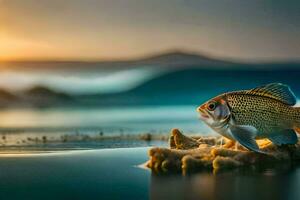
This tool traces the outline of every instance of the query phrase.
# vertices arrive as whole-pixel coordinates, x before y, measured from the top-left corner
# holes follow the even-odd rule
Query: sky
[[[43,59],[70,60],[93,60],[134,58],[166,50],[179,49],[201,53],[221,58],[252,61],[267,60],[289,61],[300,60],[300,0],[253,0],[249,1],[237,0],[105,0],[0,0],[0,60],[39,60]]]

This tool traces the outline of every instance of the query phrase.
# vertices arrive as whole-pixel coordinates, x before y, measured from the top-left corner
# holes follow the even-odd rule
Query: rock
[[[150,158],[146,165],[156,173],[175,172],[180,172],[185,173],[202,170],[210,170],[214,171],[219,170],[246,167],[255,165],[260,166],[267,166],[282,162],[290,162],[300,160],[300,143],[293,145],[287,145],[277,146],[266,139],[257,141],[261,149],[268,154],[263,154],[250,151],[241,146],[235,144],[235,142],[227,141],[223,146],[220,137],[208,137],[194,138],[183,135],[178,129],[172,129],[169,141],[170,148],[160,148],[156,147],[149,150],[149,156]]]

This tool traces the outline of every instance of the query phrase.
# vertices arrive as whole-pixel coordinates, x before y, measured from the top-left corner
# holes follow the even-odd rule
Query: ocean
[[[300,69],[279,67],[275,68],[245,68],[241,67],[232,69],[212,69],[196,67],[186,67],[177,69],[157,68],[141,66],[140,68],[133,68],[121,70],[85,70],[59,69],[51,70],[47,69],[23,70],[4,69],[0,74],[0,88],[6,91],[0,94],[1,107],[0,112],[0,144],[5,146],[16,145],[31,145],[42,144],[52,141],[66,142],[61,147],[67,146],[66,140],[74,142],[74,136],[80,136],[80,144],[76,143],[75,147],[94,147],[94,145],[85,145],[96,136],[107,137],[130,136],[146,134],[167,136],[172,128],[178,128],[186,134],[201,135],[211,135],[215,133],[199,120],[196,108],[205,101],[223,92],[244,89],[248,89],[272,82],[280,82],[290,85],[296,96],[300,96]],[[101,147],[112,147],[111,142],[107,144]],[[10,95],[5,94],[10,93],[11,99],[4,99]],[[128,141],[125,146],[120,145],[120,147],[128,147]]]

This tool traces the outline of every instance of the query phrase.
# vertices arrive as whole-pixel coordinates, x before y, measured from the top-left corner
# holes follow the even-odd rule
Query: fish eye
[[[216,107],[216,103],[214,102],[210,102],[212,103],[209,103],[207,107],[209,109],[207,110],[213,111]]]

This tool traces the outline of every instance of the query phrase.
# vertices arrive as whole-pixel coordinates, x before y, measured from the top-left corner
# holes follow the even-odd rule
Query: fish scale
[[[280,129],[285,129],[291,127],[295,119],[295,114],[297,114],[293,108],[279,101],[267,97],[248,94],[247,95],[247,91],[242,91],[238,92],[226,93],[225,97],[230,108],[234,119],[237,124],[242,125],[251,125],[257,128],[260,135],[269,134]]]

